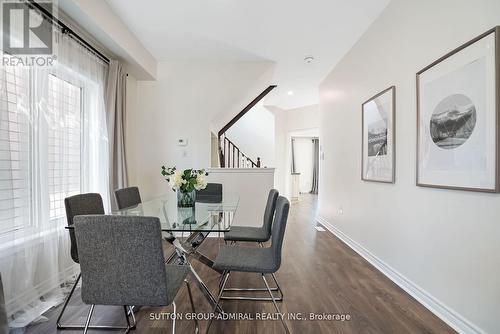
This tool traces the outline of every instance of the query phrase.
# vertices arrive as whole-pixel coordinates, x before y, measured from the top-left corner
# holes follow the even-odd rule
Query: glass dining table
[[[183,208],[177,207],[176,194],[173,192],[142,203],[137,206],[115,211],[114,215],[139,216],[151,216],[160,218],[162,232],[165,232],[165,239],[173,245],[174,250],[165,262],[171,264],[175,263],[189,265],[193,278],[192,282],[198,286],[213,308],[216,304],[216,299],[191,264],[189,259],[194,259],[213,269],[213,260],[201,253],[198,249],[211,232],[220,234],[229,231],[237,210],[239,202],[239,196],[224,194],[222,201],[218,202],[196,202],[195,208]],[[218,311],[222,312],[220,306]]]
[[[224,194],[222,201],[216,202],[196,202],[195,208],[178,208],[176,194],[173,192],[144,202],[136,206],[114,211],[112,215],[159,217],[162,231],[166,240],[173,245],[174,250],[165,262],[169,264],[181,264],[189,266],[193,278],[192,282],[198,286],[212,307],[216,306],[216,300],[206,285],[191,264],[189,260],[193,258],[212,269],[213,261],[197,250],[210,233],[223,233],[229,231],[237,210],[239,202],[238,196]],[[219,304],[218,308],[219,312],[224,312]],[[134,310],[138,310],[141,306],[133,306]],[[67,226],[66,229],[73,229],[75,226]]]

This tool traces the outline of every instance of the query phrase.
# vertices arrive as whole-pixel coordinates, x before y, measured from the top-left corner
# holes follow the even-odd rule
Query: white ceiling
[[[267,105],[276,105],[285,109],[318,103],[318,85],[321,81],[354,44],[388,3],[389,0],[184,0],[177,1],[139,0],[106,0],[115,12],[158,61],[168,60],[263,61],[272,61],[276,63],[274,82],[279,86],[265,101]],[[310,55],[316,59],[310,64],[305,64],[304,58]],[[288,91],[293,91],[293,95],[289,95]]]

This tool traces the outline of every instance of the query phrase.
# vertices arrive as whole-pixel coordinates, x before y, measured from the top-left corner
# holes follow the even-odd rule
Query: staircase
[[[223,144],[219,147],[220,153],[220,166],[223,168],[260,168],[260,157],[257,157],[257,160],[254,162],[251,158],[246,155],[230,140],[223,134],[222,137],[219,137],[219,142]]]
[[[261,100],[275,88],[278,86],[272,85],[268,87],[253,100],[241,111],[218,132],[219,154],[220,168],[260,168],[261,166],[260,158],[258,156],[255,161],[247,155],[242,152],[226,135],[226,132]]]

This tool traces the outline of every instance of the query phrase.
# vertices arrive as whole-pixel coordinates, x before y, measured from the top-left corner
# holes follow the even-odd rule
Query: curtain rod
[[[52,21],[53,24],[57,24],[62,29],[63,33],[68,33],[70,37],[74,38],[84,46],[94,53],[100,58],[104,61],[109,64],[110,59],[103,54],[94,47],[84,39],[81,37],[70,28],[58,19],[53,16],[51,12],[46,9],[41,5],[37,3],[33,0],[27,0],[28,5],[29,5],[40,11],[43,14]]]

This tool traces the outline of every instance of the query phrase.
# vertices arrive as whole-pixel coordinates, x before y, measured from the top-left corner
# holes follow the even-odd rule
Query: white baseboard
[[[485,334],[485,332],[457,313],[446,305],[435,298],[433,296],[391,267],[368,250],[333,225],[324,218],[319,216],[315,219],[327,229],[381,272],[396,284],[451,327],[460,333],[469,334]]]

